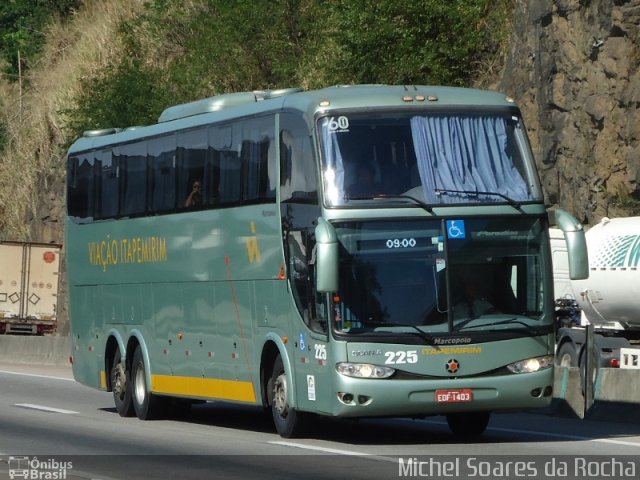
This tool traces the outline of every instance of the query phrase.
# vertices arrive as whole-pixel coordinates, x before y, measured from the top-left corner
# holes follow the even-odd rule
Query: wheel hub
[[[126,374],[123,363],[118,363],[114,369],[113,388],[113,393],[121,399],[123,399],[126,393],[127,387]]]
[[[144,369],[143,365],[139,365],[136,371],[134,386],[134,391],[136,398],[137,403],[141,405],[144,403],[146,395],[145,376]]]
[[[274,392],[273,403],[274,407],[277,412],[281,417],[286,418],[288,413],[287,396],[287,385],[286,378],[285,374],[280,374],[276,379],[274,383]]]

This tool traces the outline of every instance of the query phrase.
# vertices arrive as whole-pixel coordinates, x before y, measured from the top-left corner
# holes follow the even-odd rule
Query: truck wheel
[[[274,364],[271,378],[269,382],[269,394],[273,420],[277,433],[284,438],[293,438],[301,435],[305,429],[307,421],[307,416],[303,413],[297,411],[288,404],[288,389],[292,387],[284,368],[282,358],[278,356]]]
[[[487,428],[490,418],[491,412],[466,412],[464,413],[454,413],[446,415],[447,422],[451,431],[456,435],[472,436],[481,435]]]
[[[125,365],[121,360],[121,354],[119,349],[115,352],[110,373],[110,384],[116,409],[119,415],[123,417],[132,417],[135,413],[132,398],[130,377]]]
[[[130,377],[131,381],[133,406],[137,417],[142,420],[150,420],[160,417],[164,412],[164,399],[153,394],[148,390],[146,382],[146,368],[140,346],[138,346],[135,351],[133,358]]]
[[[574,346],[571,342],[567,342],[562,344],[556,354],[555,361],[556,365],[563,367],[578,367],[578,354]]]

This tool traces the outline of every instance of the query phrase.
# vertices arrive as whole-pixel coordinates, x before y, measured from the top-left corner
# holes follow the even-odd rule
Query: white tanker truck
[[[596,369],[600,367],[613,367],[638,368],[640,329],[640,216],[614,219],[605,218],[586,232],[586,239],[589,262],[589,277],[584,280],[569,280],[565,240],[562,230],[551,228],[551,246],[553,258],[555,295],[559,322],[557,337],[556,364],[564,366],[583,366],[586,336],[584,326],[590,324],[594,327],[594,365]]]

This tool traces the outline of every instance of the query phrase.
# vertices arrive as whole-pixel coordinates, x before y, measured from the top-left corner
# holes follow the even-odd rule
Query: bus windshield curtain
[[[328,125],[329,120],[325,119],[322,130],[323,143],[325,150],[325,154],[327,169],[323,172],[325,188],[325,194],[329,204],[334,205],[343,204],[345,200],[344,179],[344,165],[336,132],[331,131]]]
[[[455,194],[437,195],[435,189],[466,191],[491,192],[503,194],[516,201],[530,200],[531,196],[527,185],[514,165],[509,153],[508,137],[506,119],[501,117],[479,116],[460,117],[456,116],[411,117],[411,127],[417,159],[418,168],[427,203],[455,203],[470,202],[468,194]],[[500,197],[486,196],[482,201],[501,201]]]

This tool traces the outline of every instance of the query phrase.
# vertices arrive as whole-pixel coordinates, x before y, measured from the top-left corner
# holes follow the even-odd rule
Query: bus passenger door
[[[325,295],[317,294],[314,287],[315,267],[315,243],[308,231],[288,231],[286,237],[289,284],[296,308],[293,314],[293,336],[295,371],[295,384],[298,407],[304,410],[323,411],[328,412],[329,408],[326,391],[330,388],[328,366],[328,351],[329,347]]]

